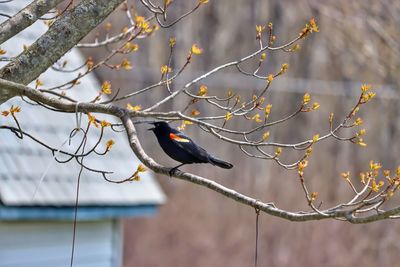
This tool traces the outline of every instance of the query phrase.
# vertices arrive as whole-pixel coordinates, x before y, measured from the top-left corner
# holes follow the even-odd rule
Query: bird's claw
[[[168,173],[169,173],[169,175],[171,178],[173,174],[175,174],[178,169],[176,168],[171,168]]]

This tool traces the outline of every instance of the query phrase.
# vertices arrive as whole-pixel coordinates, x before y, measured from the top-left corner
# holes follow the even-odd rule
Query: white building
[[[79,166],[74,160],[64,164],[56,163],[50,151],[34,142],[26,136],[21,140],[8,130],[0,130],[0,267],[34,266],[69,266],[71,251],[74,208],[76,188]],[[161,203],[165,202],[165,196],[149,172],[141,173],[142,181],[120,184],[113,184],[105,181],[102,176],[88,171],[83,171],[80,190],[74,266],[93,266],[100,267],[122,266],[122,231],[119,220],[124,217],[145,216],[154,214]],[[19,97],[0,105],[0,111],[7,110],[13,105],[19,105],[22,110],[17,116],[23,130],[42,140],[47,144],[59,148],[67,139],[70,132],[76,125],[75,114],[68,114],[53,112],[41,107],[31,105],[23,102]],[[139,163],[130,150],[125,133],[114,134],[111,130],[105,133],[104,141],[112,137],[116,142],[111,151],[104,156],[93,157],[85,162],[91,167],[116,171],[110,178],[125,178],[131,176]],[[48,29],[43,22],[39,21],[2,45],[1,48],[7,51],[6,57],[18,55],[22,50],[24,45],[29,45]],[[69,96],[83,100],[96,96],[101,86],[92,74],[81,80],[81,84],[72,90],[66,92]],[[48,87],[70,80],[74,74],[50,70],[40,76],[40,80]],[[11,2],[0,4],[0,12],[13,15],[28,3],[23,0],[15,0]],[[85,60],[77,50],[72,50],[63,59],[67,59],[71,68],[84,64]],[[87,146],[93,145],[99,134],[99,129],[92,129]],[[0,125],[16,126],[10,117],[0,116]],[[41,177],[47,168],[48,172],[33,196]],[[83,115],[82,125],[87,124],[86,115]],[[62,149],[69,150],[69,145],[65,144]]]

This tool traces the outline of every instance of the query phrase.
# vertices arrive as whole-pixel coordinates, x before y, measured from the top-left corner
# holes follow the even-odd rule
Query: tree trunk
[[[80,3],[70,11],[67,12],[54,22],[47,32],[43,35],[33,44],[29,48],[0,70],[0,78],[27,85],[38,77],[67,52],[72,48],[95,27],[101,22],[116,8],[125,0],[85,0]],[[6,101],[14,95],[3,88],[0,91],[0,104]]]

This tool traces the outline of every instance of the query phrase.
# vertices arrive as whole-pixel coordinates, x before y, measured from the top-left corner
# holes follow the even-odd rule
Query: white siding
[[[0,267],[41,267],[46,266],[69,267],[70,259],[72,240],[72,222],[14,222],[6,223],[0,222]],[[119,225],[117,221],[108,220],[110,221],[84,222],[78,222],[75,248],[74,267],[119,267],[121,263],[117,261],[120,257],[121,249],[117,244],[121,237]]]

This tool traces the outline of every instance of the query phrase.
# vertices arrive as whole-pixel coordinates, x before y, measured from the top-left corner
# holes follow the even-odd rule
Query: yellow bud
[[[262,139],[264,141],[266,141],[270,135],[269,131],[268,131],[264,133]]]
[[[135,173],[132,178],[133,181],[140,181],[141,179],[141,178],[138,173]]]
[[[12,115],[13,114],[17,113],[21,111],[21,108],[18,106],[16,106],[12,105],[9,111]]]
[[[353,116],[358,112],[360,108],[358,107],[356,107],[352,113],[352,117]]]
[[[225,120],[227,121],[231,119],[233,115],[229,112],[227,112],[225,116]]]
[[[365,142],[364,143],[362,139],[361,139],[356,143],[362,147],[366,147],[367,145]]]
[[[111,84],[109,81],[104,81],[102,85],[101,92],[104,94],[110,94],[112,93]]]
[[[330,113],[329,118],[329,123],[332,124],[334,115],[334,113]]]
[[[313,32],[319,32],[319,29],[315,19],[313,18],[311,19],[310,19],[309,23],[309,27],[312,33]]]
[[[379,183],[375,183],[377,182],[374,180],[372,180],[371,186],[371,190],[373,190],[375,192],[379,192],[380,188],[384,185],[384,182],[383,181],[379,181]]]
[[[287,70],[289,68],[289,64],[286,63],[282,64],[282,66],[280,72],[282,74],[284,74]]]
[[[362,124],[363,122],[364,121],[360,118],[358,118],[354,121],[356,122],[353,124],[357,126]]]
[[[300,50],[301,48],[302,47],[298,44],[297,44],[293,46],[290,51],[295,52]]]
[[[200,112],[198,110],[194,109],[191,111],[191,115],[194,116],[196,116],[200,114]]]
[[[134,52],[138,50],[139,48],[138,44],[133,44],[129,42],[128,42],[124,45],[124,49],[129,50],[126,52]]]
[[[385,177],[390,177],[390,170],[384,170],[383,173]]]
[[[317,102],[314,102],[313,105],[312,109],[315,110],[317,110],[320,106],[321,105]]]
[[[264,112],[266,117],[268,117],[271,111],[272,105],[273,104],[269,104],[265,107]]]
[[[378,163],[374,163],[372,159],[370,162],[370,170],[372,171],[379,170],[382,166]]]
[[[196,55],[201,55],[203,53],[203,49],[200,48],[197,44],[193,44],[191,48],[191,53],[192,53]]]
[[[106,144],[106,150],[109,151],[115,143],[114,140],[111,139],[107,141]]]
[[[169,40],[169,45],[171,48],[175,46],[176,42],[176,38],[175,37],[171,37]]]
[[[313,150],[312,147],[309,147],[306,151],[306,156],[310,156],[311,155]]]
[[[361,91],[364,93],[365,93],[371,89],[371,85],[365,84],[364,83],[361,87]]]
[[[132,68],[131,62],[129,60],[125,59],[124,58],[121,64],[122,67],[126,70],[131,70]]]
[[[366,130],[364,129],[362,129],[355,135],[359,137],[364,135],[366,132]]]
[[[132,106],[132,105],[128,103],[127,105],[127,109],[133,111],[139,111],[143,108],[139,105]]]
[[[370,100],[376,96],[376,93],[372,92],[369,92],[367,93]]]
[[[318,192],[312,192],[310,198],[311,201],[315,201],[318,195]]]
[[[309,93],[305,93],[307,94],[304,94],[303,99],[303,105],[306,105],[310,102],[311,98],[310,94]]]
[[[300,162],[299,161],[298,168],[301,172],[302,171],[308,166],[308,161],[306,160],[304,160]]]
[[[266,59],[266,53],[262,53],[260,59],[261,63],[262,62]]]
[[[39,86],[43,86],[43,82],[42,84],[41,80],[37,79],[35,81],[35,88],[38,88]]]
[[[171,68],[166,65],[162,65],[164,66],[161,66],[160,71],[162,75],[164,75],[171,72],[172,70]]]
[[[90,113],[87,114],[89,123],[95,125],[93,126],[98,127],[98,124],[96,120],[95,116],[94,116]]]
[[[205,96],[207,93],[207,88],[208,90],[207,86],[203,85],[202,84],[199,88],[199,91],[197,95],[200,96]]]
[[[350,172],[348,170],[347,172],[341,173],[341,175],[344,179],[348,180],[350,176]]]
[[[101,126],[104,127],[111,126],[111,123],[108,122],[104,120],[102,121],[101,122]]]
[[[366,181],[365,182],[366,176],[366,174],[361,172],[360,175],[360,180],[364,185]]]
[[[261,118],[260,120],[260,116],[257,112],[257,114],[255,114],[252,118],[254,121],[258,123],[262,122]]]
[[[137,172],[145,172],[147,170],[145,166],[143,164],[139,164],[137,168]]]

